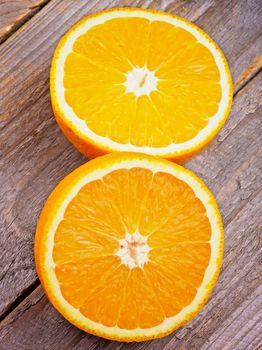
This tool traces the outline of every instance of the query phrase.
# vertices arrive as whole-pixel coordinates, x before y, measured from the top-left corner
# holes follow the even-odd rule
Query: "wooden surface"
[[[4,41],[16,30],[24,23],[28,20],[46,4],[48,0],[5,0],[0,0],[0,43]]]
[[[215,1],[170,1],[94,0],[0,1],[0,28],[12,27],[7,37],[4,33],[0,50],[0,170],[1,186],[0,209],[1,214],[0,257],[0,313],[2,320],[0,327],[0,350],[61,349],[105,349],[109,350],[132,349],[148,350],[201,349],[256,350],[262,347],[261,233],[262,201],[261,185],[262,181],[262,124],[261,91],[262,41],[261,37],[262,9],[261,0]],[[128,344],[111,342],[84,333],[69,324],[51,306],[44,295],[35,272],[33,254],[33,242],[36,222],[43,204],[50,192],[63,177],[86,160],[64,138],[55,122],[50,106],[49,87],[49,71],[52,54],[59,39],[67,29],[85,15],[107,8],[122,6],[153,8],[164,10],[183,16],[196,23],[215,39],[227,56],[233,77],[235,96],[231,115],[223,129],[211,145],[185,165],[197,173],[213,191],[217,198],[222,213],[225,229],[225,253],[222,271],[211,298],[201,313],[189,324],[165,338],[138,344],[132,343]],[[21,11],[27,14],[22,21],[17,21]],[[6,16],[11,5],[12,15]]]

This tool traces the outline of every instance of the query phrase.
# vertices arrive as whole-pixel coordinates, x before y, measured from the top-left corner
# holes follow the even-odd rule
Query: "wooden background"
[[[193,349],[200,350],[257,350],[262,348],[261,226],[262,208],[261,201],[262,147],[261,98],[262,0],[234,0],[230,1],[202,0],[145,0],[88,0],[0,0],[0,154],[1,195],[0,200],[1,224],[0,247],[0,312],[2,321],[0,327],[0,350],[60,349],[155,350]],[[209,147],[185,165],[197,173],[213,191],[217,198],[223,217],[225,229],[225,253],[222,271],[211,298],[201,313],[189,324],[167,337],[149,342],[128,344],[109,341],[86,334],[68,323],[51,306],[44,295],[34,268],[33,245],[36,222],[44,202],[53,188],[70,171],[86,161],[63,136],[55,122],[50,106],[49,87],[49,77],[50,61],[59,38],[76,22],[84,16],[107,8],[128,6],[159,9],[180,15],[196,23],[215,39],[227,56],[234,81],[234,102],[230,117],[221,132]]]

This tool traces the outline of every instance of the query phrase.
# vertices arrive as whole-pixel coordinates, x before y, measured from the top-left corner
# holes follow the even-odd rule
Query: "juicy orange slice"
[[[232,97],[232,86],[230,73],[225,58],[216,44],[201,30],[190,22],[176,16],[151,10],[133,9],[115,9],[85,18],[73,27],[61,40],[54,54],[51,72],[51,96],[54,112],[58,122],[64,133],[79,150],[90,158],[114,151],[130,151],[146,153],[172,159],[178,161],[183,161],[196,153],[212,140],[224,123],[230,109]]]
[[[185,323],[198,313],[210,294],[218,275],[222,259],[223,241],[223,231],[220,215],[214,197],[200,180],[191,172],[176,164],[150,156],[136,153],[119,153],[97,158],[74,171],[61,182],[49,197],[38,222],[35,245],[35,258],[38,274],[48,297],[55,307],[72,323],[83,330],[106,338],[125,341],[140,341],[164,336]]]

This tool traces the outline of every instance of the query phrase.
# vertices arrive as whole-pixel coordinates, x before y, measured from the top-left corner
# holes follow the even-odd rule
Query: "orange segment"
[[[113,271],[111,266],[111,274],[110,278],[106,279],[101,276],[101,282],[100,286],[96,286],[95,280],[93,280],[94,289],[86,293],[85,299],[83,303],[80,308],[80,312],[86,317],[96,322],[108,327],[112,327],[118,324],[119,315],[121,311],[121,307],[123,300],[125,288],[129,277],[129,268],[123,265],[120,265],[117,270]],[[96,281],[101,272],[98,268],[97,272]]]
[[[138,268],[133,268],[130,272],[129,279],[126,288],[125,298],[124,298],[119,319],[118,321],[118,325],[120,328],[133,330],[137,328],[151,328],[156,325],[160,324],[164,321],[165,317],[164,313],[160,304],[156,296],[152,285],[152,281],[149,280],[142,269]]]
[[[121,215],[113,207],[109,196],[108,195],[108,191],[102,180],[98,180],[91,182],[81,188],[77,195],[69,204],[64,215],[64,219],[66,222],[77,230],[82,227],[85,231],[88,226],[89,232],[104,236],[105,235],[113,238],[117,237],[121,239],[124,235],[125,231]]]
[[[146,197],[151,185],[153,174],[149,169],[138,168],[134,168],[129,170],[125,169],[117,170],[105,175],[103,178],[104,188],[106,189],[108,198],[110,198],[111,206],[113,211],[118,211],[126,231],[124,232],[134,233],[138,228],[139,221],[141,216],[141,208],[143,201]]]
[[[162,268],[167,269],[169,273],[173,273],[173,280],[178,280],[176,279],[184,280],[186,287],[198,288],[203,279],[205,271],[208,265],[210,257],[210,244],[206,242],[197,243],[191,242],[184,243],[176,244],[170,247],[166,248],[159,248],[151,251],[150,258],[154,262],[158,264],[160,269]],[[179,300],[183,301],[183,296],[180,296]]]
[[[148,277],[152,282],[155,292],[157,298],[161,306],[166,317],[171,317],[175,314],[178,314],[184,307],[192,302],[196,294],[196,290],[195,286],[190,285],[183,279],[181,279],[180,273],[172,273],[167,267],[167,269],[162,265],[156,265],[152,263],[145,266],[145,270]]]
[[[197,44],[196,39],[191,33],[184,29],[167,22],[163,21],[156,20],[151,23],[149,42],[152,43],[149,47],[147,64],[150,70],[158,70],[174,59],[180,54],[187,60],[189,59],[184,56],[189,48],[192,50]],[[160,73],[159,77],[162,78],[161,73],[163,70]],[[171,69],[174,69],[174,65],[172,65]],[[165,73],[168,75],[168,72]]]
[[[57,120],[62,129],[72,142],[87,156],[99,155],[113,151],[132,151],[148,153],[180,161],[190,157],[202,148],[216,135],[228,115],[232,98],[232,85],[229,70],[223,54],[212,40],[197,27],[181,18],[165,13],[139,9],[118,9],[85,18],[69,31],[61,41],[54,55],[51,72],[51,93],[52,103]]]
[[[211,230],[209,221],[206,215],[206,209],[190,187],[182,181],[169,174],[158,172],[154,176],[150,190],[148,193],[146,202],[144,204],[139,227],[140,234],[150,235],[150,241],[154,247],[159,236],[162,245],[164,240],[169,239],[181,239],[186,237],[191,238],[188,240],[194,239],[193,232],[197,229],[197,237],[201,239],[209,239]],[[163,231],[166,237],[161,237]],[[169,236],[166,235],[168,232]]]
[[[85,256],[80,260],[76,260],[72,262],[61,264],[57,264],[55,270],[56,276],[59,281],[59,283],[63,297],[74,307],[78,309],[81,308],[84,303],[91,294],[96,292],[105,286],[105,284],[110,284],[112,279],[115,277],[114,272],[119,270],[119,259],[115,256],[86,257]],[[74,249],[72,245],[70,249]]]
[[[189,171],[173,163],[152,157],[135,153],[120,153],[101,157],[80,167],[63,180],[50,196],[41,215],[37,229],[35,248],[35,255],[37,270],[44,288],[50,300],[59,311],[74,324],[87,331],[107,338],[128,341],[149,339],[165,335],[187,321],[198,312],[210,293],[217,276],[221,262],[223,238],[223,234],[220,217],[214,198],[200,180]]]
[[[118,242],[115,238],[101,232],[102,230],[97,229],[92,230],[92,228],[87,230],[91,220],[79,219],[82,221],[72,219],[68,221],[63,220],[59,225],[55,237],[55,244],[53,252],[53,257],[56,264],[71,263],[85,258],[106,256],[114,254],[118,247]]]
[[[147,19],[143,18],[134,18],[131,17],[127,18],[115,18],[106,22],[101,29],[103,32],[106,28],[110,34],[109,43],[110,49],[112,46],[112,36],[115,40],[116,45],[123,51],[121,53],[123,57],[125,57],[130,64],[129,68],[122,71],[125,72],[131,69],[135,66],[142,67],[147,64],[147,59],[150,42],[148,39],[150,34],[151,26],[151,21]]]

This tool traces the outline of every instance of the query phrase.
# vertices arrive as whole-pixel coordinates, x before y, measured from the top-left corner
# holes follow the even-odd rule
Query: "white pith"
[[[121,263],[126,265],[131,269],[136,267],[143,268],[144,264],[148,261],[148,252],[151,250],[147,243],[147,236],[142,236],[138,231],[133,234],[127,233],[125,237],[119,241],[119,248],[116,254],[121,259]]]
[[[172,155],[183,151],[185,153],[200,144],[205,144],[205,140],[218,128],[224,116],[225,111],[230,102],[231,97],[230,88],[231,84],[227,73],[227,69],[224,58],[213,42],[205,36],[196,28],[177,18],[162,14],[143,11],[134,9],[131,11],[119,10],[104,13],[98,16],[86,20],[81,26],[77,27],[71,32],[63,46],[60,50],[55,63],[55,79],[54,83],[56,98],[59,107],[64,113],[64,119],[65,117],[71,126],[72,124],[82,138],[88,141],[92,140],[97,144],[111,151],[119,151],[140,152],[160,156]],[[220,73],[220,82],[222,89],[222,94],[218,109],[216,114],[210,118],[208,124],[193,138],[185,142],[179,143],[172,143],[166,147],[138,146],[129,143],[123,144],[114,141],[107,137],[101,136],[93,132],[87,125],[85,121],[79,118],[65,100],[63,83],[64,65],[67,56],[72,50],[73,44],[78,37],[86,32],[91,28],[96,25],[102,24],[108,20],[123,17],[140,17],[145,18],[151,21],[157,20],[169,23],[175,26],[183,28],[195,36],[198,42],[207,47],[213,55]]]
[[[45,272],[46,284],[51,290],[49,291],[57,301],[63,310],[63,314],[72,320],[77,319],[82,325],[85,325],[87,330],[92,329],[96,332],[113,337],[116,333],[120,337],[139,337],[152,336],[172,328],[173,325],[179,323],[202,303],[207,290],[210,288],[210,282],[214,276],[217,270],[217,262],[219,259],[219,247],[221,247],[221,238],[220,223],[216,211],[211,202],[210,194],[202,186],[189,172],[185,172],[181,167],[166,163],[165,164],[160,160],[149,161],[138,157],[137,159],[117,161],[113,163],[108,167],[101,168],[86,174],[87,175],[77,180],[67,193],[63,193],[63,200],[61,201],[52,221],[48,223],[48,237],[45,243],[46,252],[42,264],[42,268]],[[161,324],[151,328],[139,328],[131,330],[119,328],[118,326],[108,327],[93,321],[85,317],[81,312],[66,301],[63,296],[54,270],[55,264],[52,256],[54,244],[54,237],[58,226],[63,217],[66,208],[71,201],[83,186],[90,182],[101,178],[112,171],[120,169],[129,169],[135,167],[139,167],[149,169],[154,173],[159,172],[165,172],[172,175],[188,184],[194,190],[196,197],[198,197],[206,208],[207,216],[211,224],[212,234],[210,241],[211,249],[210,261],[205,273],[202,283],[198,289],[195,298],[191,304],[187,306],[176,315],[165,319]]]
[[[154,72],[150,71],[147,67],[133,67],[133,69],[126,74],[126,82],[123,84],[126,88],[126,93],[130,93],[129,92],[133,93],[138,97],[142,95],[150,95],[151,92],[157,90],[157,84],[158,80],[155,75]]]

